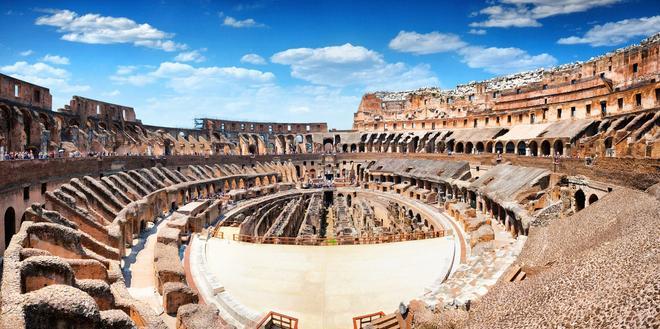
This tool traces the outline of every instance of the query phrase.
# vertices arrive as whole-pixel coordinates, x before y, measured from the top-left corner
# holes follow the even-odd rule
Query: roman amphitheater
[[[637,44],[582,62],[460,85],[450,90],[432,88],[399,92],[377,92],[364,95],[354,117],[352,130],[329,129],[326,123],[249,122],[196,118],[194,129],[159,127],[140,122],[133,108],[78,96],[54,111],[49,88],[0,74],[0,217],[4,222],[0,322],[3,328],[537,328],[659,328],[660,319],[660,33]]]

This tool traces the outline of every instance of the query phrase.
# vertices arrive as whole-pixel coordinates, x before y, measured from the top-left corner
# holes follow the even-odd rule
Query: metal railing
[[[380,311],[380,312],[373,313],[365,315],[354,317],[353,318],[353,328],[356,329],[360,329],[365,328],[365,325],[370,323],[377,319],[381,318],[385,316],[384,312]]]
[[[385,234],[369,237],[346,237],[328,238],[306,237],[275,237],[271,236],[267,237],[238,234],[233,235],[233,241],[264,244],[306,245],[349,245],[372,244],[380,244],[384,243],[408,241],[436,238],[445,236],[445,230],[440,231],[408,233]]]
[[[298,319],[286,315],[271,311],[259,322],[255,328],[258,329],[298,329]]]

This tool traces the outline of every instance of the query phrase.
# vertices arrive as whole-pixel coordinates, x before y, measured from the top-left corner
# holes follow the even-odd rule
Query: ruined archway
[[[530,155],[533,156],[538,156],[538,145],[536,141],[532,141],[529,143]]]
[[[512,142],[510,141],[506,143],[506,145],[505,149],[507,154],[511,154],[515,153],[515,144]]]
[[[503,146],[502,142],[497,142],[495,145],[495,153],[499,153],[499,154],[503,153],[504,149],[504,144]]]
[[[544,140],[541,144],[541,155],[546,156],[552,155],[551,154],[550,147],[550,143],[546,140]]]
[[[8,245],[12,237],[16,232],[16,227],[15,229],[16,221],[16,215],[13,207],[9,207],[5,212],[4,217],[4,229],[5,249]]]
[[[473,149],[473,143],[471,142],[467,142],[465,148],[465,153],[470,154],[472,153]]]
[[[585,208],[585,196],[584,192],[580,189],[578,190],[577,190],[574,196],[575,202],[575,210],[578,211],[579,211]]]
[[[597,195],[595,194],[591,194],[588,200],[588,204],[590,205],[598,201],[599,199]]]
[[[458,142],[457,144],[456,142],[455,149],[455,153],[463,153],[464,151],[464,146],[462,142]]]
[[[483,142],[477,142],[476,147],[476,152],[479,153],[483,153],[485,149],[484,146]]]
[[[517,146],[517,154],[520,155],[526,155],[526,145],[524,141],[520,141]]]
[[[555,154],[562,155],[563,155],[564,151],[564,146],[562,141],[560,140],[556,140],[553,145]]]

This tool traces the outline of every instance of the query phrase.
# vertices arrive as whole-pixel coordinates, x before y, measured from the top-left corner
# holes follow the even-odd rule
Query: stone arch
[[[504,145],[502,144],[503,143],[498,141],[495,145],[495,153],[500,153],[500,154],[504,152]]]
[[[564,153],[564,146],[562,141],[560,140],[556,140],[553,145],[555,154],[563,155]]]
[[[464,146],[462,142],[458,142],[457,144],[456,142],[455,149],[455,153],[463,153],[464,151]]]
[[[585,193],[580,189],[579,189],[575,192],[574,196],[575,202],[575,207],[576,211],[579,211],[585,208]]]
[[[451,152],[454,152],[454,144],[455,144],[453,140],[451,140],[446,143],[446,149]]]
[[[590,205],[598,201],[599,199],[597,195],[595,194],[591,194],[588,199],[588,204]]]
[[[523,141],[519,141],[517,145],[517,154],[520,155],[526,155],[526,151],[527,147],[526,143]]]
[[[546,156],[550,156],[551,151],[550,142],[546,140],[544,140],[541,144],[541,155]]]
[[[13,207],[9,207],[5,212],[4,217],[4,230],[5,248],[7,248],[12,237],[16,232],[16,215],[15,211]]]
[[[529,143],[530,155],[533,156],[538,156],[538,145],[536,141],[532,141]]]
[[[473,143],[471,142],[467,142],[465,146],[465,153],[469,154],[472,153],[473,149]]]
[[[357,152],[357,145],[355,144],[351,144],[350,147],[350,152],[352,153]]]
[[[512,141],[508,141],[510,142],[507,142],[505,147],[505,151],[507,154],[511,154],[515,153],[515,145]]]
[[[348,151],[348,144],[343,144],[341,147],[341,149],[343,153],[347,153]]]
[[[486,147],[485,152],[488,153],[493,153],[493,143],[494,142],[490,141],[486,143]]]
[[[0,126],[0,146],[5,146],[5,151],[9,151],[13,150],[11,135],[11,126],[12,128],[11,120],[11,110],[5,104],[0,104],[0,122],[3,126]]]
[[[610,136],[610,137],[605,138],[604,143],[605,150],[606,149],[611,149],[613,144],[613,137]]]
[[[479,153],[483,153],[485,150],[484,143],[482,142],[477,142],[476,147],[476,152]]]

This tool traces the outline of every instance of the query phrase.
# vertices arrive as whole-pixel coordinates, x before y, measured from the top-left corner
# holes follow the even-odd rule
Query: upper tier
[[[415,120],[447,119],[494,115],[515,111],[525,111],[548,108],[572,101],[588,103],[595,98],[606,99],[609,94],[638,88],[643,85],[653,85],[658,80],[659,66],[660,33],[644,40],[639,44],[620,49],[592,59],[586,62],[578,62],[547,69],[540,69],[457,86],[455,89],[443,90],[436,88],[426,88],[413,91],[391,92],[378,92],[365,94],[354,117],[354,129],[363,130],[388,130],[382,123],[398,121]]]

